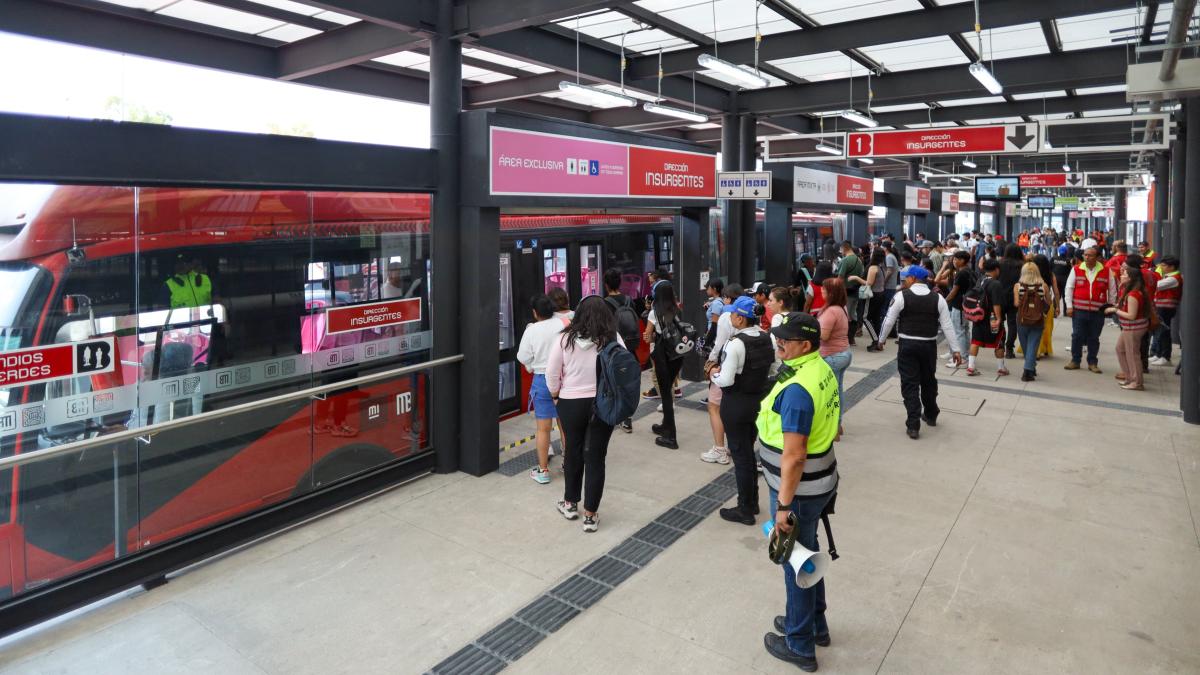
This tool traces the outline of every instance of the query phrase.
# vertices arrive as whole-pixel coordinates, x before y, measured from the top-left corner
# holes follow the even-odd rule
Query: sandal
[[[1144,385],[1136,385],[1132,383],[1128,383],[1120,387],[1123,389],[1133,391],[1144,391]]]

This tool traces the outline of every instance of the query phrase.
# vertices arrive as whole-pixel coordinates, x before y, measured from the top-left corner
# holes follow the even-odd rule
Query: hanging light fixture
[[[977,168],[977,164],[968,158],[961,162],[962,166],[973,169]]]
[[[879,125],[877,121],[853,109],[845,109],[838,114],[843,118],[868,128],[873,128]]]
[[[949,180],[953,183],[962,183],[962,178],[961,178],[957,176],[951,176]]]
[[[992,95],[1000,95],[1003,91],[1003,86],[982,62],[984,52],[982,46],[979,0],[975,0],[974,4],[975,14],[975,30],[980,61],[973,63],[969,66],[969,71]]]
[[[770,86],[770,81],[758,72],[757,62],[759,45],[763,37],[758,27],[758,10],[761,0],[756,0],[755,19],[756,28],[755,35],[755,65],[753,69],[725,61],[718,58],[717,24],[716,17],[715,0],[712,5],[713,19],[713,28],[714,54],[710,55],[706,53],[698,55],[698,64],[703,68],[720,73],[733,80],[746,89],[759,89]]]
[[[863,164],[872,165],[876,162],[874,159],[867,157],[862,157],[856,160]]]
[[[598,107],[634,107],[637,103],[636,99],[626,95],[582,84],[580,80],[579,64],[579,20],[577,16],[576,23],[576,82],[560,81],[559,88],[562,92],[579,97]],[[625,62],[622,52],[621,67],[621,88],[624,92],[623,77]]]
[[[834,145],[827,144],[822,141],[816,144],[814,148],[817,151],[833,155],[842,155],[842,150]]]
[[[998,173],[995,165],[996,163],[996,158],[993,154],[992,159],[991,165],[987,171],[988,175],[997,175]]]
[[[662,64],[662,50],[660,46],[658,58],[658,83],[657,96],[655,102],[645,102],[642,107],[647,112],[686,120],[697,124],[709,122],[709,117],[694,110],[688,110],[665,105],[658,102],[662,100],[662,83],[664,75]]]

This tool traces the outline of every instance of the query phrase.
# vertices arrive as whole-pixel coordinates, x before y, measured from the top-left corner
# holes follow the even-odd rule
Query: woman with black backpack
[[[555,400],[564,442],[564,499],[556,504],[558,511],[569,521],[579,516],[578,502],[583,491],[584,532],[593,532],[597,530],[598,511],[604,487],[606,453],[614,425],[606,422],[596,414],[598,359],[601,351],[611,342],[623,343],[617,332],[617,324],[613,313],[600,296],[589,296],[578,304],[573,321],[564,330],[551,349],[546,369],[546,385]]]
[[[682,367],[683,358],[695,343],[687,334],[679,319],[679,307],[672,284],[662,280],[656,287],[652,306],[648,314],[646,327],[643,336],[650,348],[658,392],[671,392],[674,382]],[[659,446],[671,449],[678,449],[674,411],[674,396],[662,395],[661,402],[663,415],[661,424],[653,425],[652,429],[657,436],[655,442]]]

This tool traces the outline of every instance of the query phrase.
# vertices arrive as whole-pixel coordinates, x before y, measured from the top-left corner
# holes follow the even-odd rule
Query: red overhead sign
[[[941,197],[941,209],[943,213],[958,213],[960,209],[959,195],[957,193],[947,192],[942,192]]]
[[[716,189],[714,178],[716,171],[715,156],[696,153],[662,150],[630,145],[628,155],[630,171],[629,182],[629,195],[634,196],[649,196],[703,198],[713,198]]]
[[[930,189],[913,186],[905,186],[905,211],[929,211],[931,208],[931,199],[932,193]]]
[[[0,353],[0,388],[5,388],[67,378],[112,372],[114,368],[114,342],[112,337],[91,339],[83,342],[69,343]]]
[[[328,309],[327,314],[327,334],[343,333],[371,328],[397,325],[421,320],[421,298],[407,298]]]
[[[910,156],[958,154],[997,154],[1027,152],[1036,152],[1037,124],[1015,124],[972,127],[954,127],[913,130],[851,132],[846,135],[846,149],[848,157]]]
[[[870,207],[874,205],[874,179],[844,175],[838,175],[837,182],[839,204],[858,205]]]
[[[1084,175],[1080,173],[1044,173],[1042,174],[1020,174],[1020,188],[1043,188],[1084,186]]]

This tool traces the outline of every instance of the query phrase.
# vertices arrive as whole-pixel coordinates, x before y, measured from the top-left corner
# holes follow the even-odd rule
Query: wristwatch
[[[792,505],[777,502],[776,511],[790,511]]]

